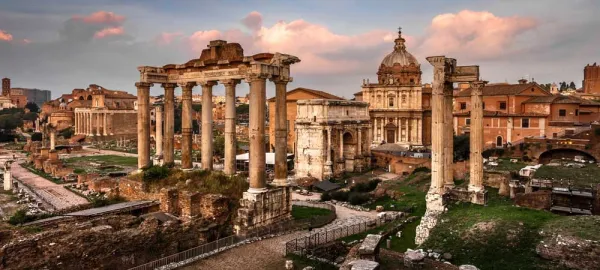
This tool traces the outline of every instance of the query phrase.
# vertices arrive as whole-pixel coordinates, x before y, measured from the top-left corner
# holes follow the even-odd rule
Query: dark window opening
[[[466,110],[466,103],[465,102],[461,102],[460,105],[460,109],[462,110]]]
[[[528,118],[524,118],[522,119],[522,123],[521,127],[524,128],[529,128],[529,120]]]
[[[500,102],[499,104],[499,108],[502,110],[506,110],[506,102]]]
[[[471,119],[470,118],[466,118],[466,121],[465,122],[468,127],[471,123]]]
[[[559,112],[559,116],[563,117],[566,116],[566,110],[562,109],[560,109]]]

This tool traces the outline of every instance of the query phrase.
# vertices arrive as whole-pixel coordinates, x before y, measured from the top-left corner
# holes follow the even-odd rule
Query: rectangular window
[[[460,105],[460,110],[466,110],[466,102],[461,102]]]
[[[506,102],[500,102],[499,105],[500,110],[506,110]]]
[[[393,107],[394,105],[394,97],[389,97],[389,107]]]
[[[470,126],[471,122],[471,119],[470,118],[466,118],[465,120],[465,124],[468,126]]]
[[[564,109],[560,109],[559,112],[559,116],[563,117],[566,116],[566,110]]]
[[[529,119],[527,118],[523,118],[521,121],[522,125],[520,126],[523,128],[529,128]]]
[[[577,108],[575,111],[575,116],[579,116],[579,111]]]
[[[485,109],[485,102],[483,102],[482,105],[482,109]]]

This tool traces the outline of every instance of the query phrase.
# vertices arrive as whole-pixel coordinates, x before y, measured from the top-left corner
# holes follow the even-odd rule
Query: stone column
[[[483,130],[483,98],[482,96],[483,88],[487,82],[485,81],[476,81],[471,83],[471,108],[470,117],[471,121],[470,130],[470,180],[468,190],[474,192],[480,192],[484,189],[483,184],[483,159],[482,154],[484,141]]]
[[[418,120],[417,118],[417,141],[419,145],[423,145],[422,136],[423,129],[422,120],[420,117]]]
[[[193,87],[197,84],[193,83],[187,83],[182,85],[182,124],[181,153],[181,161],[182,169],[187,170],[192,169],[192,130],[193,132],[192,117],[193,112],[192,103],[192,93]]]
[[[427,60],[434,66],[433,70],[434,74],[433,78],[431,104],[432,102],[432,158],[432,179],[429,193],[444,194],[444,135],[444,96],[445,66],[444,57],[428,57]]]
[[[139,82],[135,84],[137,88],[137,102],[138,106],[137,119],[138,143],[137,141],[138,155],[138,169],[140,170],[147,167],[151,165],[150,156],[150,147],[149,143],[150,139],[150,121],[149,100],[149,96],[150,88],[153,84],[151,83]]]
[[[249,169],[250,187],[248,191],[250,193],[260,193],[266,191],[266,182],[265,147],[265,123],[266,89],[266,77],[260,75],[252,74],[246,79],[250,84],[250,105],[251,103],[249,114],[249,136],[250,152]]]
[[[164,104],[164,113],[165,111],[164,128],[165,132],[163,147],[163,158],[164,164],[170,165],[174,163],[174,90],[177,86],[177,84],[171,83],[166,83],[161,85],[165,89]]]
[[[163,114],[161,105],[155,107],[155,124],[156,122],[155,129],[156,127],[155,134],[156,152],[155,154],[157,157],[162,155],[163,149],[163,129],[162,114]]]
[[[326,179],[330,179],[333,171],[332,166],[333,165],[331,153],[332,133],[331,135],[332,129],[330,126],[327,126],[327,145],[326,152],[327,160],[325,164],[324,178]]]
[[[276,87],[275,112],[275,170],[274,185],[279,186],[288,186],[287,175],[288,170],[287,165],[287,121],[286,86],[290,79],[277,78],[273,80]]]
[[[107,118],[107,113],[105,112],[102,113],[103,119],[103,126],[102,131],[103,129],[103,135],[106,136],[108,135],[107,130],[108,123]]]
[[[213,167],[213,121],[212,116],[213,112],[212,93],[212,88],[217,82],[208,81],[208,82],[201,82],[202,92],[202,110],[201,145],[201,157],[202,169],[205,170],[212,171]]]
[[[357,145],[357,155],[360,157],[362,154],[362,129],[360,126],[357,131],[357,140],[358,138]]]
[[[92,131],[92,116],[90,111],[86,112],[86,126],[87,132],[86,130],[87,135],[92,136],[93,136]]]
[[[240,82],[237,80],[225,80],[221,82],[225,87],[226,92],[225,95],[225,128],[224,171],[225,175],[234,175],[236,171],[236,151],[237,147],[236,138],[236,112],[235,101],[236,85]]]
[[[51,130],[50,133],[50,150],[55,150],[55,144],[56,134],[54,130]]]
[[[373,141],[370,142],[373,143],[375,138],[377,138],[376,134],[377,130],[377,118],[373,118],[372,128],[373,127],[372,133],[373,131],[372,137],[374,138]]]
[[[111,113],[109,118],[108,116],[108,126],[110,127],[109,130],[110,131],[109,135],[114,135],[114,128],[113,124],[114,118],[114,113],[112,113]]]
[[[3,187],[5,191],[10,191],[13,189],[13,185],[10,164],[7,164],[6,166],[5,164],[4,179]]]
[[[444,106],[443,110],[444,118],[444,134],[443,132],[444,140],[444,149],[445,153],[444,158],[444,178],[445,188],[454,188],[453,169],[454,150],[453,147],[454,134],[453,129],[453,115],[452,111],[453,93],[453,84],[450,82],[446,82],[444,85]]]
[[[344,147],[343,142],[343,137],[344,133],[343,129],[340,129],[339,135],[339,139],[340,157],[340,161],[344,161],[344,155],[343,151]]]

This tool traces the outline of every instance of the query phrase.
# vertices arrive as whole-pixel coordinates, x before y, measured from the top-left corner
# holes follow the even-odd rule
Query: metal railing
[[[245,235],[233,235],[226,237],[171,255],[128,269],[131,270],[147,270],[154,269],[183,261],[190,260],[188,263],[195,261],[194,258],[201,259],[203,255],[209,256],[228,249],[237,244],[260,237],[269,235],[282,233],[304,229],[311,227],[319,227],[332,221],[336,218],[335,207],[329,204],[308,202],[292,201],[293,205],[327,209],[333,212],[327,215],[306,219],[290,221],[292,222],[275,224],[264,227],[257,228],[250,231]]]
[[[373,220],[352,224],[328,230],[317,231],[313,233],[286,242],[286,255],[293,253],[302,256],[306,254],[306,251],[322,245],[330,243],[338,239],[352,235],[364,232],[370,229],[380,226],[384,221],[380,219],[373,219]]]

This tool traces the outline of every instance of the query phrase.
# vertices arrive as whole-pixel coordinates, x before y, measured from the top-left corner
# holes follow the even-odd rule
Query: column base
[[[272,183],[272,185],[279,187],[284,187],[289,185],[289,180],[288,182],[287,178],[282,178],[284,179],[274,179]]]
[[[484,189],[481,190],[476,192],[470,192],[471,194],[471,203],[481,205],[485,205],[487,204],[488,194],[486,190]]]
[[[444,188],[446,191],[454,189],[456,187],[454,183],[450,184],[446,184],[445,183]]]
[[[268,191],[267,188],[250,188],[246,191],[249,193],[254,194],[264,193]]]
[[[244,235],[252,232],[252,231],[276,224],[280,224],[285,223],[292,219],[291,212],[291,187],[280,187],[274,188],[257,193],[252,192],[251,189],[243,193],[243,197],[240,200],[240,206],[237,217],[234,224],[234,230],[237,235]]]

